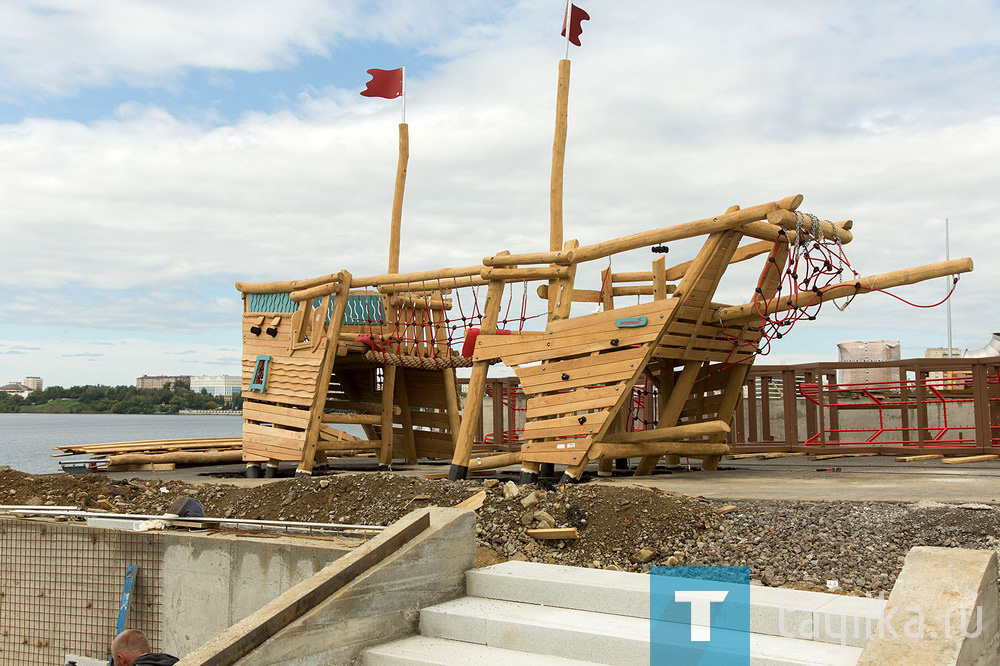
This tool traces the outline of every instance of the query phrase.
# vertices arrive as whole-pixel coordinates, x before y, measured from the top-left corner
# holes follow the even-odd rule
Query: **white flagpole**
[[[406,86],[406,78],[405,71],[406,69],[404,65],[402,68],[402,113],[401,122],[404,123],[406,122],[405,118],[406,102],[405,104]]]
[[[571,25],[571,0],[567,0],[564,20],[566,37],[565,54],[564,59],[568,60],[569,49],[570,45]]]

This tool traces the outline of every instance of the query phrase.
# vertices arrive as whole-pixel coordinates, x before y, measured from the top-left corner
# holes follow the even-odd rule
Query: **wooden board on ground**
[[[971,456],[947,458],[941,461],[947,464],[962,464],[976,462],[980,462],[1000,459],[1000,455],[990,454],[985,454],[981,455],[975,455]]]
[[[456,504],[454,508],[476,511],[483,506],[487,494],[486,490],[482,490],[463,501]]]
[[[898,462],[913,462],[944,458],[944,454],[920,454],[922,455],[901,456],[894,459]]]
[[[577,539],[579,536],[577,528],[549,528],[529,529],[525,532],[533,538],[543,540]]]
[[[811,456],[811,460],[823,460],[840,458],[867,457],[878,456],[878,453],[838,453],[836,454],[828,454]]]

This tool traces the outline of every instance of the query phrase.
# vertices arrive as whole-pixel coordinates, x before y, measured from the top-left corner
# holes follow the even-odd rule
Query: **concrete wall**
[[[429,508],[431,526],[373,568],[350,583],[318,606],[273,636],[239,662],[240,666],[267,666],[283,664],[301,666],[352,663],[366,647],[416,633],[420,608],[462,596],[465,588],[465,572],[475,566],[475,512],[446,508]]]
[[[161,600],[162,624],[161,649],[171,654],[182,655],[203,644],[231,625],[248,616],[292,586],[308,578],[350,550],[331,542],[291,537],[268,537],[165,532],[162,537],[164,546],[162,566]]]

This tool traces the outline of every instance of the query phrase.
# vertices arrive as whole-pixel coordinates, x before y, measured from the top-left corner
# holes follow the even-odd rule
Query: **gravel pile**
[[[386,525],[419,507],[452,506],[485,490],[477,528],[480,566],[512,559],[639,572],[661,565],[737,565],[750,567],[752,576],[766,585],[825,590],[830,586],[850,594],[889,592],[908,550],[915,545],[1000,549],[1000,507],[992,505],[946,505],[927,503],[747,501],[719,502],[641,487],[586,484],[556,487],[522,486],[493,479],[454,482],[380,473],[348,474],[278,481],[246,489],[224,484],[189,485],[181,482],[111,481],[101,476],[29,475],[0,467],[0,504],[67,505],[118,513],[162,514],[178,496],[194,497],[204,504],[208,516]],[[580,537],[574,540],[537,540],[527,535],[527,528],[576,527]]]

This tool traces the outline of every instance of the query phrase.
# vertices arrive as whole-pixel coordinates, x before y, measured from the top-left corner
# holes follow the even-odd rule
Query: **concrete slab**
[[[909,552],[891,593],[877,633],[867,645],[859,663],[873,666],[886,663],[980,665],[1000,663],[1000,595],[997,588],[997,556],[995,551],[917,546]]]

